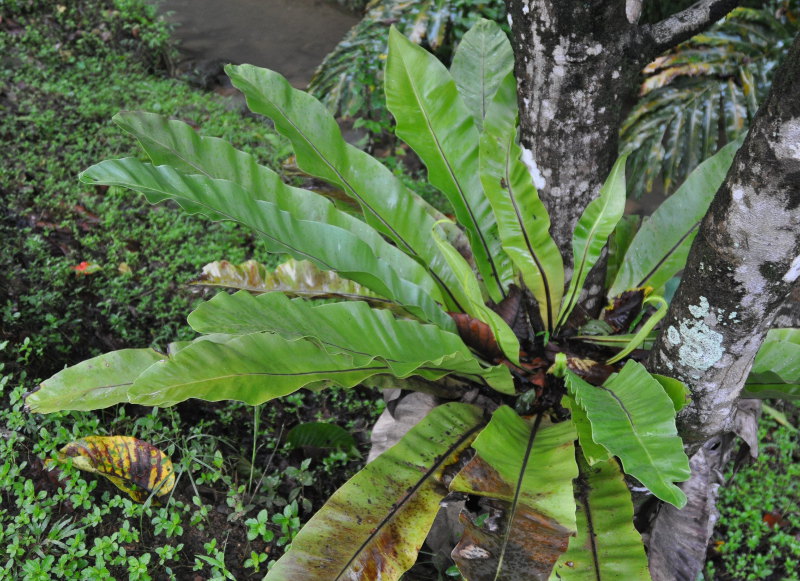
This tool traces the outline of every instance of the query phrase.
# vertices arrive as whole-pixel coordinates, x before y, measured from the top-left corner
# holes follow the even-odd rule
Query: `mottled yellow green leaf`
[[[88,436],[65,445],[59,452],[57,460],[62,463],[71,459],[73,466],[82,470],[101,474],[107,478],[116,486],[127,493],[138,502],[142,502],[151,494],[163,496],[171,492],[175,484],[175,477],[171,460],[160,450],[147,442],[128,436]]]

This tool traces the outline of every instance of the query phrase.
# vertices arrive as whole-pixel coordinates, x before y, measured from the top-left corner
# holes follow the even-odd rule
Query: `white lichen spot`
[[[796,239],[794,235],[794,214],[786,211],[786,201],[779,196],[764,196],[754,185],[738,184],[743,190],[743,197],[749,205],[741,204],[731,204],[726,217],[726,223],[731,242],[731,251],[736,253],[735,267],[732,272],[732,282],[742,294],[741,309],[748,311],[748,316],[761,317],[766,316],[766,303],[763,296],[770,284],[763,273],[763,265],[775,262],[777,257],[788,257],[796,254]],[[736,242],[740,243],[740,247],[748,249],[746,253],[734,250]],[[758,216],[759,228],[753,229],[753,216]]]
[[[555,64],[558,65],[565,65],[567,61],[566,57],[566,53],[564,48],[561,44],[557,44],[554,48],[552,57]]]
[[[680,342],[680,336],[678,330],[674,326],[670,326],[667,331],[667,337],[670,342],[674,345],[678,345]]]
[[[513,29],[513,19],[511,13],[508,13],[507,16],[507,20],[509,27],[512,27]]]
[[[616,80],[617,79],[620,77],[620,74],[618,70],[614,70],[612,73],[612,79]]]
[[[603,49],[603,47],[600,43],[596,43],[595,45],[588,47],[587,48],[586,53],[592,56],[596,56],[602,53]]]
[[[557,65],[553,67],[553,75],[559,77],[564,77],[566,72],[564,67],[559,65]]]
[[[540,172],[538,167],[533,157],[532,151],[523,147],[521,158],[527,167],[532,178],[534,186],[539,190],[542,190],[546,185],[545,179]]]
[[[540,118],[548,121],[555,119],[555,112],[553,108],[552,103],[549,99],[542,99],[540,103]]]
[[[744,190],[740,187],[734,187],[732,191],[732,196],[734,201],[738,203],[741,203],[744,197]]]
[[[789,269],[783,277],[782,280],[787,283],[793,283],[800,275],[800,255],[794,258],[789,268]]]
[[[529,13],[530,9],[528,3],[529,2],[524,2],[522,6],[522,13],[527,15]]]
[[[730,313],[728,318],[732,320],[735,320],[738,313],[735,311],[734,311]]]
[[[724,354],[723,341],[723,336],[709,327],[702,321],[682,321],[680,325],[680,335],[679,362],[684,366],[700,371],[704,371],[708,369],[721,359]]]
[[[800,158],[800,119],[796,118],[792,118],[782,124],[777,133],[777,139],[773,149],[778,159],[788,159],[795,160]]]
[[[706,297],[701,296],[700,301],[698,305],[689,305],[689,310],[693,316],[700,319],[704,319],[709,313],[710,309],[708,301]]]

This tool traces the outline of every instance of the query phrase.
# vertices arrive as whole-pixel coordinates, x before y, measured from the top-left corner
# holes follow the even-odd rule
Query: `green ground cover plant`
[[[167,43],[169,32],[164,24],[154,19],[154,9],[143,2],[74,2],[60,10],[50,3],[20,2],[16,12],[4,7],[3,33],[0,37],[2,87],[0,127],[6,161],[0,181],[4,207],[0,231],[5,246],[0,261],[2,276],[2,337],[22,350],[27,373],[39,376],[53,372],[54,354],[70,361],[116,344],[155,344],[187,336],[177,314],[196,299],[182,283],[221,254],[231,253],[243,259],[258,250],[253,238],[238,229],[190,220],[169,210],[156,211],[116,190],[82,188],[75,180],[76,169],[101,152],[132,151],[130,142],[107,125],[108,116],[121,109],[145,106],[168,112],[200,128],[229,135],[247,149],[258,143],[258,156],[267,163],[275,163],[285,147],[264,125],[246,121],[223,99],[197,93],[186,85],[151,72],[162,67],[163,55],[175,52]],[[84,275],[72,269],[84,261],[100,266],[96,272]],[[143,17],[150,14],[149,28]]]
[[[758,434],[761,442],[760,455],[754,464],[737,470],[732,469],[725,475],[728,485],[722,488],[719,507],[720,516],[709,551],[709,558],[704,577],[709,580],[714,579],[751,581],[774,579],[793,581],[799,580],[800,546],[797,533],[800,528],[800,515],[796,509],[800,504],[800,436],[797,428],[800,412],[796,406],[787,405],[777,419],[769,414],[763,414]]]

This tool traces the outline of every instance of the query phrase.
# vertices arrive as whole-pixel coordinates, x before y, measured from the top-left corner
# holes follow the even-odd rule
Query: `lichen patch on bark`
[[[790,119],[781,125],[777,133],[777,138],[774,144],[773,149],[777,159],[783,159],[796,160],[800,159],[800,119]]]
[[[706,371],[721,359],[725,351],[723,344],[723,336],[709,327],[703,320],[696,321],[681,321],[679,330],[671,325],[667,331],[669,341],[675,345],[679,345],[678,355],[680,365],[699,371]]]

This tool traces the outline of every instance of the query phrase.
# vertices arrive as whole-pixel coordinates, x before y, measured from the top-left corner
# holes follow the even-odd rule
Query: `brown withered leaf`
[[[496,579],[500,581],[547,580],[558,558],[567,548],[571,534],[553,519],[522,507],[516,511],[512,528],[508,524],[509,503],[495,500],[486,500],[483,504],[489,511],[489,517],[478,524],[474,515],[463,510],[459,518],[465,527],[463,535],[451,554],[462,574],[468,579]],[[505,543],[502,565],[498,566],[498,558]],[[507,540],[504,535],[507,529],[509,533]]]
[[[171,460],[156,447],[144,441],[128,436],[88,436],[65,445],[60,451],[56,461],[65,462],[70,458],[75,468],[103,475],[120,489],[126,492],[137,502],[143,502],[152,493],[158,496],[163,496],[171,492],[175,484],[175,476]]]
[[[523,294],[519,287],[510,284],[508,295],[504,299],[492,309],[510,326],[519,340],[523,341],[528,338],[529,332],[529,327],[525,311],[522,300]]]
[[[567,358],[567,365],[568,369],[592,385],[599,386],[603,384],[616,370],[613,366],[598,362],[591,359],[571,358]]]
[[[502,359],[504,356],[489,326],[485,323],[464,313],[448,313],[455,322],[459,335],[465,344],[479,353],[489,360]]]
[[[557,559],[567,548],[570,536],[575,533],[575,504],[572,481],[578,474],[574,450],[575,430],[570,422],[551,424],[538,414],[531,424],[506,405],[496,410],[489,424],[472,444],[477,453],[452,480],[450,490],[481,498],[480,503],[490,513],[484,522],[478,523],[470,512],[464,512],[465,533],[451,555],[466,578],[506,580],[547,579]]]
[[[333,271],[322,271],[311,262],[290,259],[271,270],[257,261],[249,260],[237,265],[224,260],[210,263],[204,266],[202,274],[189,284],[208,286],[216,286],[247,291],[256,294],[271,292],[281,292],[290,296],[297,296],[309,298],[337,298],[347,300],[364,300],[376,307],[394,309],[399,308],[395,303],[383,298],[357,283],[341,277]]]
[[[614,333],[619,333],[627,330],[641,311],[644,299],[652,292],[652,288],[648,287],[643,287],[634,289],[628,290],[613,298],[610,304],[604,308],[601,314],[601,320],[605,321],[612,329]]]

